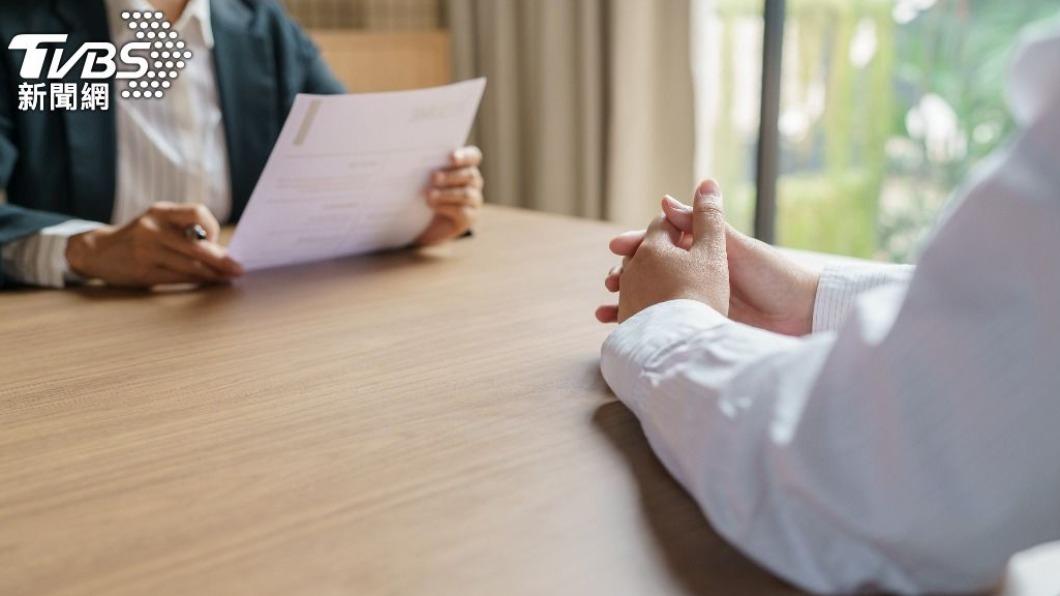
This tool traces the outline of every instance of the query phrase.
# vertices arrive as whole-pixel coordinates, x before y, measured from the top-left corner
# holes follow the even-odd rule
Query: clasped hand
[[[796,262],[767,244],[745,236],[726,223],[721,188],[710,179],[697,187],[691,208],[668,196],[662,200],[662,214],[644,231],[626,232],[610,242],[611,252],[624,258],[622,264],[612,269],[604,280],[607,290],[619,293],[619,303],[598,307],[596,315],[601,322],[622,322],[650,306],[671,300],[688,299],[699,301],[736,321],[771,331],[791,335],[804,335],[811,332],[814,305],[820,273]]]

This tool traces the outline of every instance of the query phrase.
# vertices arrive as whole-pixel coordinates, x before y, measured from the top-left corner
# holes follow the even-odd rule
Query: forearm
[[[734,323],[702,304],[690,301],[673,301],[651,307],[622,324],[605,342],[601,363],[603,376],[619,398],[636,414],[653,449],[670,472],[688,490],[719,533],[757,561],[800,587],[821,591],[835,591],[839,585],[834,577],[824,577],[813,561],[799,561],[801,549],[821,553],[826,545],[844,543],[831,537],[824,540],[804,535],[798,519],[775,507],[773,485],[766,467],[775,462],[769,454],[771,438],[790,443],[807,385],[820,368],[820,355],[797,369],[803,380],[787,379],[778,384],[778,362],[805,342]],[[777,535],[762,536],[779,528]],[[821,335],[816,341],[832,341]]]
[[[903,290],[893,288],[864,295],[841,333],[793,339],[728,321],[701,303],[673,301],[647,309],[620,326],[604,345],[601,370],[618,397],[635,412],[661,461],[697,501],[716,529],[743,551],[779,575],[806,589],[833,593],[869,589],[901,592],[985,590],[998,577],[1009,554],[1056,536],[1058,522],[1048,496],[1057,489],[1058,475],[1024,446],[1049,454],[1059,447],[1051,425],[1030,414],[1036,409],[1047,418],[1059,414],[1042,393],[1007,395],[1004,354],[983,353],[981,362],[970,356],[985,345],[976,328],[932,312],[898,314]],[[1019,375],[1034,377],[1033,363],[1023,363]],[[1002,439],[1018,428],[1023,440],[1015,442]],[[954,353],[951,365],[937,359],[947,349]]]
[[[66,256],[66,250],[69,239],[73,236],[103,227],[103,224],[80,220],[71,220],[45,228],[36,233],[5,244],[0,251],[2,255],[2,270],[5,276],[19,283],[41,287],[60,288],[76,278],[71,272]]]

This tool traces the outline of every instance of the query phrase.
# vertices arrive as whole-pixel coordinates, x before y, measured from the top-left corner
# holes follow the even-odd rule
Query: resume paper
[[[230,254],[248,271],[370,252],[409,245],[426,227],[434,216],[424,195],[432,172],[447,165],[452,151],[465,144],[487,82],[483,78],[440,87],[413,91],[329,96],[299,94],[229,245]]]

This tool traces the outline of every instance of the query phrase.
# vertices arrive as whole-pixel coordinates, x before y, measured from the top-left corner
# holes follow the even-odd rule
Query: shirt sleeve
[[[823,331],[833,331],[839,329],[846,320],[858,297],[864,292],[880,287],[892,284],[907,285],[915,268],[909,265],[865,263],[854,265],[841,265],[824,267],[820,279],[814,307],[812,331],[815,333]]]
[[[753,559],[802,588],[822,592],[959,592],[988,590],[1000,579],[1011,554],[1060,537],[1060,465],[1059,400],[1060,274],[1055,255],[1060,254],[1060,167],[1060,110],[1037,122],[978,174],[934,236],[908,284],[888,284],[850,296],[842,328],[799,338],[784,337],[732,322],[700,302],[672,301],[647,309],[619,326],[602,347],[602,373],[617,396],[635,413],[660,460],[696,500],[717,531]]]
[[[83,281],[70,271],[65,254],[68,241],[70,237],[103,227],[101,223],[79,220],[71,220],[43,229],[37,233],[3,245],[2,250],[2,268],[6,275],[20,283],[35,286],[53,288],[63,288],[67,283]]]

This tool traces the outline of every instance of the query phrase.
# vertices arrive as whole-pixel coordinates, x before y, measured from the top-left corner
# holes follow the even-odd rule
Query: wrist
[[[813,323],[816,300],[821,274],[820,270],[807,268],[803,268],[798,276],[799,294],[802,298],[799,302],[799,335],[809,335],[813,330]]]
[[[103,233],[108,229],[102,228],[71,236],[67,241],[65,256],[69,270],[72,274],[85,278],[92,278],[92,255],[97,251],[99,242]]]
[[[450,220],[445,218],[436,217],[431,223],[413,242],[413,247],[427,247],[440,244],[459,236],[460,230],[456,224]]]
[[[429,245],[427,241],[430,239],[429,230],[426,230],[423,232],[412,241],[411,246],[414,248],[421,248]]]

